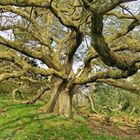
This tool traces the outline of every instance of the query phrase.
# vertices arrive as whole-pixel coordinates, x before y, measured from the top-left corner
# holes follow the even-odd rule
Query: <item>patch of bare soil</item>
[[[121,121],[121,125],[122,126],[117,126],[118,123],[120,123],[120,122],[115,122],[110,119],[111,118],[106,118],[102,116],[96,115],[94,115],[90,116],[89,114],[88,119],[88,125],[94,132],[98,134],[100,133],[108,135],[112,135],[117,136],[121,138],[131,137],[137,139],[135,140],[140,140],[140,133],[136,128],[135,126],[129,123],[124,122],[122,123]]]

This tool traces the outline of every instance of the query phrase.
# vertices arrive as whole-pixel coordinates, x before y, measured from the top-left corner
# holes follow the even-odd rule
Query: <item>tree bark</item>
[[[49,102],[44,106],[42,107],[40,111],[43,112],[50,113],[54,112],[55,113],[59,113],[57,114],[63,115],[67,117],[72,118],[73,114],[72,116],[72,103],[73,95],[70,94],[72,90],[71,90],[73,87],[69,90],[67,87],[67,82],[58,78],[54,78],[53,76],[52,82],[53,80],[52,84],[50,92],[51,92],[51,98]]]
[[[57,110],[59,110],[58,106],[59,108],[58,103],[58,98],[65,85],[63,81],[61,79],[54,77],[52,77],[52,81],[50,93],[51,94],[51,98],[49,102],[44,106],[41,108],[41,111],[49,113],[55,112],[58,113],[59,111]]]
[[[68,89],[66,87],[61,93],[59,99],[59,114],[65,115],[66,116],[70,118],[72,118],[73,114],[72,116],[72,103],[73,95],[70,94]]]

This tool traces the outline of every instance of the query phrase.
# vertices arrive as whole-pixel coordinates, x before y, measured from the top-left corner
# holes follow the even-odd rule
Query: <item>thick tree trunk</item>
[[[68,90],[66,87],[61,93],[59,99],[59,114],[65,115],[66,116],[70,118],[72,118],[73,114],[72,116],[72,103],[73,95],[70,95]]]
[[[64,115],[68,117],[72,118],[72,101],[73,95],[71,93],[74,87],[74,84],[73,86],[72,82],[65,80],[63,80],[54,76],[52,76],[51,79],[51,87],[50,92],[51,96],[50,100],[46,105],[41,108],[40,112],[53,113],[51,112],[57,113],[61,115]],[[66,71],[68,75],[70,72],[70,71],[66,66]],[[68,66],[69,68],[69,65]]]
[[[70,94],[69,90],[65,87],[67,87],[67,85],[66,81],[63,81],[59,79],[53,79],[53,83],[51,87],[51,97],[50,101],[46,105],[41,108],[41,112],[52,113],[52,112],[57,113],[61,115],[64,115],[70,118],[72,118],[72,100],[73,96],[71,95]]]
[[[58,98],[65,85],[63,81],[61,79],[55,78],[53,76],[52,83],[50,93],[51,94],[51,98],[49,102],[44,106],[41,108],[41,111],[49,113],[55,112],[58,113],[59,111],[59,110],[58,106],[59,108],[58,103]]]

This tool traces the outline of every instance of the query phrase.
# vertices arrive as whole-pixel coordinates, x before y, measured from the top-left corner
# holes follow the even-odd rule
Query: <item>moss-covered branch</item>
[[[97,82],[104,83],[105,83],[112,86],[124,89],[132,92],[138,95],[140,95],[140,88],[138,86],[124,80],[120,80],[106,79],[98,79]]]
[[[92,26],[91,31],[92,45],[96,51],[99,55],[102,61],[107,65],[113,67],[118,67],[119,69],[131,71],[132,73],[136,73],[137,69],[135,66],[134,59],[126,56],[125,55],[121,55],[121,56],[115,54],[109,47],[107,43],[104,38],[103,33],[103,16],[95,14],[93,14],[92,17]]]
[[[50,1],[48,0],[1,0],[0,3],[0,5],[5,5],[5,6],[9,5],[23,7],[31,6],[42,7],[48,8],[50,5]]]
[[[95,82],[99,79],[109,79],[107,78],[117,79],[126,78],[132,75],[131,74],[129,71],[115,70],[106,70],[108,71],[100,72],[99,72],[91,74],[90,75],[89,77],[85,76],[86,77],[80,77],[75,80],[74,83],[79,85],[89,83]]]
[[[6,60],[11,61],[21,68],[25,68],[24,67],[26,68],[26,72],[30,72],[31,71],[36,74],[41,74],[46,76],[51,75],[53,75],[60,78],[65,79],[66,79],[66,75],[62,72],[59,72],[51,68],[46,69],[42,68],[34,67],[29,64],[16,56],[16,55],[11,52],[0,52],[0,59],[2,59]],[[12,77],[16,74],[14,71],[14,75]],[[10,78],[10,75],[9,76]]]

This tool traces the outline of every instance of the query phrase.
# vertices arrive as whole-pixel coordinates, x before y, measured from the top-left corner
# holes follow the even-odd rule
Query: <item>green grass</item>
[[[121,139],[114,136],[110,136],[100,135],[94,134],[94,133],[86,124],[86,122],[84,118],[80,117],[78,117],[73,120],[69,120],[68,118],[55,115],[56,114],[37,114],[36,110],[42,105],[41,103],[33,105],[16,104],[8,101],[0,100],[0,109],[4,109],[6,111],[1,113],[0,114],[0,140],[121,140]]]

